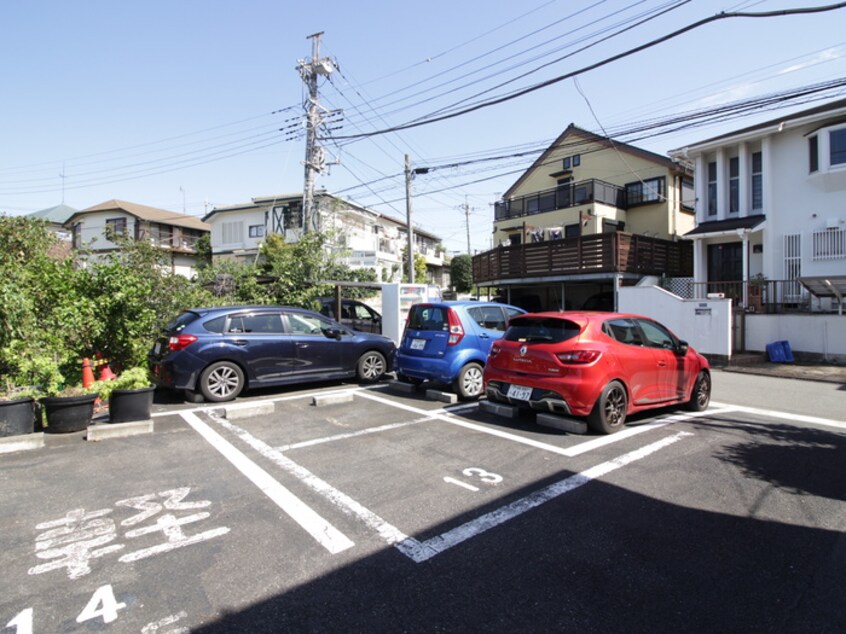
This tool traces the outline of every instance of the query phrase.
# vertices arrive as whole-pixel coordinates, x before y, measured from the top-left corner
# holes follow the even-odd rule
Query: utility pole
[[[405,156],[405,172],[406,194],[407,220],[408,248],[408,279],[409,283],[414,284],[415,280],[414,261],[414,238],[412,220],[412,196],[411,191],[412,175],[410,157],[407,153]]]
[[[470,208],[467,201],[467,195],[465,195],[465,202],[464,207],[466,223],[467,249],[467,254],[472,255],[471,251],[470,232],[470,219],[469,221],[470,213]]]
[[[324,166],[324,153],[323,148],[317,144],[317,130],[322,121],[319,102],[318,85],[318,76],[328,76],[334,69],[334,61],[328,57],[320,58],[320,38],[324,32],[319,32],[306,37],[312,40],[312,59],[303,59],[298,61],[298,69],[301,77],[307,88],[308,100],[304,107],[306,111],[306,145],[304,166],[303,215],[303,234],[317,227],[317,221],[314,197],[315,181],[317,174],[322,173]]]

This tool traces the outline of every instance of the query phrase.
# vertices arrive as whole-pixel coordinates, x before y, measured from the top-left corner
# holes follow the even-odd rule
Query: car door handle
[[[232,344],[239,346],[245,346],[248,344],[248,340],[240,339],[236,339],[231,342]]]
[[[666,367],[668,364],[664,361],[660,361],[657,363],[658,367]]]
[[[487,333],[483,332],[484,333],[479,334],[479,338],[485,339],[489,339],[490,337],[491,336]]]
[[[296,344],[298,348],[308,348],[309,346],[309,344],[307,343],[299,342]]]

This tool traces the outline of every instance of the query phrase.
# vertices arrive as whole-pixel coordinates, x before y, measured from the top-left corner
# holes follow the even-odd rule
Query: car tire
[[[397,375],[397,380],[401,382],[408,383],[415,386],[419,386],[423,383],[423,379],[418,378],[414,377],[410,377],[402,373],[398,372]]]
[[[477,363],[467,363],[460,371],[454,383],[455,390],[461,399],[468,400],[478,398],[483,392],[483,369],[481,365]]]
[[[244,388],[245,382],[243,371],[237,364],[227,361],[220,361],[210,365],[202,372],[199,382],[200,391],[208,402],[222,402],[235,399]]]
[[[620,381],[612,381],[604,387],[592,411],[588,417],[588,424],[594,432],[602,434],[609,434],[619,431],[625,424],[627,409],[627,396],[625,386]]]
[[[384,376],[387,366],[385,357],[379,351],[368,351],[361,356],[357,362],[356,373],[359,381],[369,383],[378,381]]]
[[[710,375],[705,371],[700,371],[697,377],[692,390],[690,400],[685,403],[685,407],[688,411],[699,412],[706,410],[710,402],[711,388],[711,384]]]

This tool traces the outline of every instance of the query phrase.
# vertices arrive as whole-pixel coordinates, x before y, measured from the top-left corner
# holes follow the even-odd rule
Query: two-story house
[[[722,293],[735,300],[735,304],[744,310],[745,350],[761,350],[772,339],[793,339],[799,350],[825,353],[836,334],[821,319],[800,328],[789,326],[788,313],[842,311],[846,284],[846,100],[838,100],[676,149],[670,155],[693,163],[696,179],[696,228],[685,236],[694,241],[694,297],[703,297],[708,293]]]
[[[119,250],[120,246],[109,238],[116,235],[126,236],[136,240],[147,240],[167,254],[172,272],[191,278],[195,273],[197,261],[197,242],[200,237],[209,233],[210,227],[197,217],[119,200],[110,200],[72,214],[65,222],[65,226],[71,230],[74,248],[86,248],[95,261],[99,256]]]
[[[633,284],[646,275],[677,277],[692,276],[691,244],[679,238],[694,228],[692,172],[683,165],[663,156],[586,131],[571,124],[509,189],[496,204],[493,228],[494,250],[473,257],[474,282],[481,287],[497,288],[503,298],[532,310],[567,308],[614,308],[617,287]]]
[[[376,270],[378,279],[385,282],[401,281],[404,267],[403,250],[407,248],[407,227],[402,221],[368,209],[327,193],[316,193],[317,227],[328,239],[327,246],[337,254],[339,261],[353,268],[371,268]],[[211,226],[211,240],[213,259],[226,258],[249,262],[256,262],[266,236],[272,233],[281,235],[289,242],[296,242],[303,234],[302,193],[294,193],[268,197],[252,198],[249,203],[215,208],[203,218]],[[426,257],[430,283],[443,284],[445,263],[439,237],[415,227],[415,251]]]

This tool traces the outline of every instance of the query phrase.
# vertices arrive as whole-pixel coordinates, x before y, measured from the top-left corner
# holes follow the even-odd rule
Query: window
[[[581,235],[581,223],[576,223],[574,224],[566,225],[564,229],[566,238],[577,237]]]
[[[222,224],[221,231],[223,244],[228,244],[239,243],[242,241],[243,229],[243,221],[238,221],[236,222],[227,222]]]
[[[276,334],[283,333],[282,323],[279,314],[274,313],[268,314],[253,314],[234,316],[230,318],[228,332],[233,333],[262,334]]]
[[[659,324],[650,320],[642,319],[637,320],[637,321],[642,330],[645,337],[647,345],[651,347],[666,349],[671,349],[675,347],[675,339],[671,333],[665,328]]]
[[[829,143],[830,141],[830,166],[841,165],[846,164],[846,128],[830,131]]]
[[[627,345],[638,346],[642,346],[643,343],[640,332],[635,323],[630,319],[617,319],[608,321],[603,324],[603,330],[605,334],[619,342]]]
[[[739,157],[732,157],[729,161],[729,213],[737,213],[739,210],[739,182],[740,176],[739,161]]]
[[[506,328],[506,321],[502,309],[497,306],[480,306],[467,309],[471,317],[480,327],[491,330],[495,330],[504,332]]]
[[[812,233],[812,239],[813,251],[812,256],[814,260],[822,260],[846,258],[846,230],[837,228],[831,228],[823,231],[819,231]]]
[[[127,231],[127,218],[114,218],[106,220],[106,236],[125,236]]]
[[[626,193],[627,205],[632,206],[658,202],[664,200],[665,188],[665,177],[660,177],[626,184]]]
[[[709,162],[707,166],[707,216],[713,216],[717,214],[717,162]]]
[[[813,173],[819,171],[818,137],[815,135],[808,139],[809,154],[809,173]]]
[[[682,207],[689,210],[693,210],[695,207],[695,193],[694,182],[692,178],[682,178],[682,198],[681,203]]]
[[[572,168],[580,165],[580,156],[581,155],[577,154],[572,156],[563,158],[563,169],[568,170]]]
[[[265,229],[264,225],[250,225],[249,228],[249,238],[259,238],[264,237],[265,233]]]
[[[292,334],[303,335],[322,335],[324,329],[337,328],[333,323],[321,317],[302,313],[290,313],[287,315],[290,330]]]
[[[761,210],[763,207],[763,184],[762,155],[761,151],[752,153],[752,180],[751,184],[752,194],[752,210]]]

